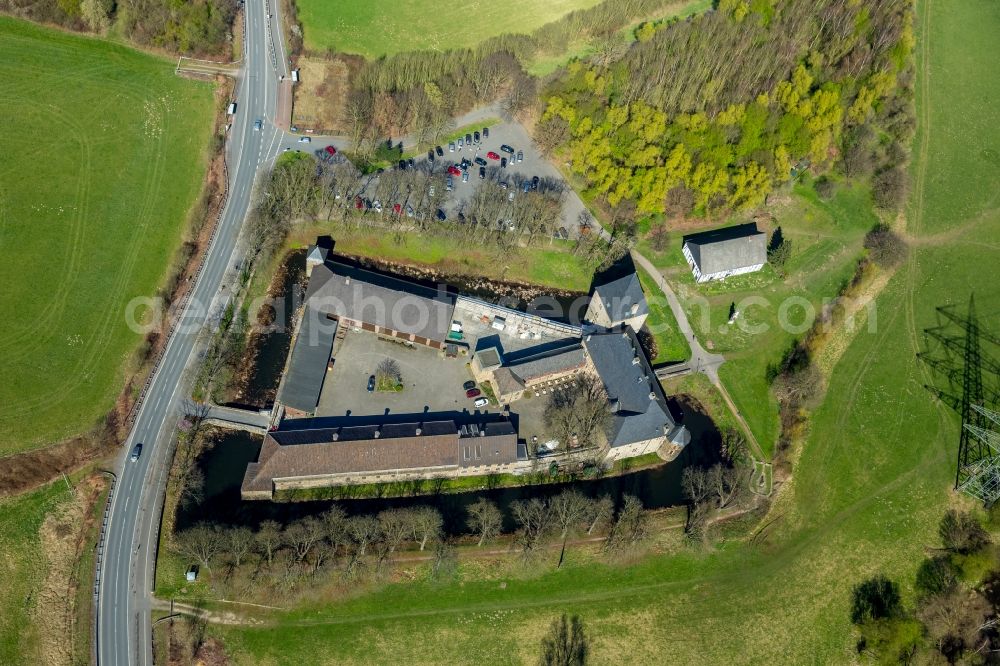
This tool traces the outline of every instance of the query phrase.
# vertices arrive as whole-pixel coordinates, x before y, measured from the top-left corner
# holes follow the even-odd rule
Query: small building
[[[498,400],[503,404],[521,399],[526,390],[545,390],[562,384],[574,375],[589,368],[586,354],[578,339],[558,346],[541,349],[530,349],[504,357],[496,346],[477,352],[473,358],[472,366],[473,374],[479,382],[492,381]]]
[[[438,474],[459,475],[475,475],[505,471],[520,458],[516,429],[506,420],[459,424],[452,420],[435,420],[423,422],[295,428],[292,420],[292,427],[267,433],[257,461],[248,465],[241,488],[242,499],[272,499],[276,490],[310,488],[365,483],[375,483],[424,478]]]
[[[636,331],[640,331],[650,311],[637,274],[633,271],[626,275],[596,287],[590,301],[585,317],[588,322],[607,328],[615,328],[626,324]]]
[[[287,367],[279,387],[278,402],[284,405],[289,416],[308,416],[315,412],[327,374],[337,330],[337,322],[315,308],[308,305],[304,308]]]
[[[713,280],[720,280],[730,276],[755,272],[762,269],[767,260],[767,234],[758,230],[754,222],[691,235],[685,237],[682,249],[685,258],[691,267],[696,282],[701,283]]]

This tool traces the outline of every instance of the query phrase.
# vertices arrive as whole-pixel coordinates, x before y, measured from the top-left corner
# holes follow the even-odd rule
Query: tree
[[[925,595],[931,595],[940,594],[948,591],[957,583],[956,569],[947,555],[940,555],[932,558],[925,559],[918,568],[915,581],[915,587]]]
[[[458,560],[456,550],[452,544],[445,540],[440,540],[436,542],[434,549],[434,555],[431,568],[431,578],[437,581],[446,580],[454,577],[458,566]]]
[[[546,502],[538,498],[532,498],[528,500],[517,500],[511,503],[511,512],[515,520],[521,528],[517,536],[517,542],[521,545],[523,553],[527,556],[533,551],[552,526],[552,515]]]
[[[285,531],[285,542],[292,547],[297,561],[302,562],[307,556],[317,542],[324,538],[326,530],[324,525],[317,517],[309,516],[291,524]]]
[[[784,274],[784,267],[791,254],[791,241],[784,236],[780,226],[773,231],[768,243],[767,252],[767,257],[768,261],[779,274]]]
[[[414,539],[420,544],[420,550],[423,551],[426,545],[429,540],[437,540],[441,536],[443,528],[443,520],[439,511],[432,507],[426,506],[422,506],[413,510],[411,517],[412,530]]]
[[[901,600],[898,585],[883,575],[879,574],[858,584],[853,588],[852,599],[851,621],[855,624],[860,624],[869,620],[883,619],[895,616],[900,610]]]
[[[357,556],[362,559],[365,556],[367,549],[380,535],[380,526],[378,521],[372,516],[355,516],[348,519],[347,524],[347,532],[355,546]]]
[[[946,592],[928,597],[918,611],[917,616],[924,625],[927,634],[941,653],[952,663],[957,662],[962,655],[970,650],[980,650],[985,644],[984,633],[997,624],[997,618],[994,610],[986,599],[976,591],[953,587]]]
[[[614,514],[614,503],[610,496],[606,495],[602,495],[601,497],[591,503],[589,520],[590,524],[587,530],[587,535],[592,534],[595,529],[600,525],[608,523],[612,518]]]
[[[623,496],[623,504],[617,515],[605,543],[605,548],[610,551],[616,551],[620,552],[646,539],[648,535],[648,518],[641,501],[635,496],[627,494]]]
[[[886,225],[879,224],[867,233],[864,240],[864,245],[867,250],[872,261],[879,266],[885,268],[891,268],[901,263],[905,258],[907,250],[905,242],[896,232]]]
[[[688,501],[688,508],[687,517],[684,529],[686,535],[693,540],[704,539],[715,488],[707,469],[699,466],[692,466],[684,469],[682,476],[682,490]]]
[[[268,520],[261,523],[255,535],[255,541],[257,549],[266,559],[268,567],[272,565],[274,552],[284,545],[285,541],[280,524],[272,520]]]
[[[249,528],[241,526],[229,529],[226,533],[226,542],[229,553],[233,559],[234,566],[238,568],[243,560],[253,547],[254,543],[254,534]]]
[[[484,543],[493,539],[499,534],[502,527],[503,517],[496,504],[484,498],[481,498],[468,507],[468,524],[480,538],[477,545],[481,547]]]
[[[598,444],[598,436],[604,433],[611,419],[611,413],[607,394],[599,377],[589,372],[574,376],[562,389],[550,393],[544,412],[544,419],[563,450],[567,450],[574,441],[580,446],[589,446]]]
[[[376,378],[379,388],[385,390],[394,389],[402,384],[402,378],[400,366],[396,360],[391,358],[387,357],[377,365],[375,373]]]
[[[944,515],[939,525],[939,535],[945,548],[955,553],[966,554],[977,551],[990,542],[989,535],[978,521],[975,516],[968,512],[950,509]]]
[[[111,24],[110,15],[114,8],[114,0],[82,0],[80,4],[80,10],[81,16],[90,29],[95,32],[102,34],[106,33]]]
[[[560,537],[562,543],[557,569],[563,562],[569,532],[586,520],[591,511],[591,500],[577,491],[571,490],[565,490],[550,501],[550,509],[554,516],[556,525],[561,531]]]
[[[907,194],[907,179],[906,174],[902,167],[897,166],[884,169],[876,174],[872,181],[872,192],[876,205],[885,210],[897,210],[903,203]]]
[[[380,512],[377,516],[379,530],[388,549],[388,553],[392,553],[404,540],[413,533],[414,529],[412,512],[408,509],[392,508]]]
[[[176,544],[179,552],[196,560],[207,569],[211,569],[210,564],[213,558],[222,551],[225,545],[225,535],[219,525],[201,522],[186,530],[176,535]]]
[[[542,653],[540,661],[541,666],[582,666],[587,663],[588,647],[587,640],[580,618],[575,615],[569,618],[564,614],[559,618],[553,621],[548,635],[542,639]]]
[[[708,470],[709,482],[713,488],[718,508],[722,509],[734,504],[738,504],[741,500],[747,487],[749,467],[741,465],[730,466],[717,463]]]

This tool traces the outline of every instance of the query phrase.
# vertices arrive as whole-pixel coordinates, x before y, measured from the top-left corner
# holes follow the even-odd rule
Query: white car
[[[298,139],[299,144],[300,143],[308,143],[312,142],[310,137],[303,136]]]
[[[479,408],[484,407],[489,404],[489,400],[485,397],[481,397],[476,399],[474,403],[475,408]]]
[[[449,152],[455,152],[455,142],[449,142]]]

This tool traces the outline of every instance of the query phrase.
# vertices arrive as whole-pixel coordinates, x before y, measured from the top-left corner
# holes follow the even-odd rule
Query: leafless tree
[[[614,514],[614,503],[610,496],[606,495],[602,495],[601,497],[591,503],[589,518],[590,523],[587,532],[588,536],[600,525],[608,523],[612,518]]]
[[[420,550],[423,551],[428,541],[436,540],[441,536],[443,527],[443,520],[440,512],[432,507],[426,506],[421,506],[413,510],[411,523],[412,527],[414,540],[420,544]]]
[[[395,359],[386,356],[376,367],[375,375],[380,385],[399,385],[402,381],[402,376],[399,364]]]
[[[717,463],[708,470],[708,479],[717,500],[717,507],[722,509],[734,504],[738,504],[744,495],[749,477],[749,468],[743,465],[729,466]]]
[[[561,530],[560,536],[562,544],[557,569],[563,563],[567,541],[570,531],[584,523],[591,512],[592,501],[588,498],[575,490],[566,490],[551,499],[550,504],[550,510],[554,517],[556,526]]]
[[[517,500],[511,503],[511,512],[516,522],[521,526],[517,536],[517,542],[521,545],[523,553],[527,556],[531,554],[551,528],[553,524],[552,515],[546,502],[538,498],[532,498],[528,500]]]
[[[363,558],[371,544],[379,538],[380,534],[380,526],[378,521],[372,516],[355,516],[348,519],[347,524],[347,532],[353,543],[358,557]]]
[[[257,550],[265,557],[269,569],[273,561],[273,555],[285,542],[280,524],[272,520],[268,520],[261,523],[255,534],[255,542]]]
[[[648,518],[641,502],[636,496],[626,494],[623,498],[623,504],[617,515],[608,537],[605,542],[605,547],[607,551],[619,552],[644,540],[648,535]]]
[[[211,570],[210,562],[225,548],[225,535],[219,526],[202,522],[197,524],[192,527],[177,534],[176,539],[176,546],[181,553],[195,559],[207,569]]]
[[[383,542],[386,546],[387,554],[393,553],[400,544],[413,534],[414,528],[412,511],[408,509],[392,508],[380,512],[377,516],[378,526]]]
[[[715,491],[709,472],[705,467],[693,466],[685,469],[682,475],[682,489],[689,502],[687,520],[685,526],[685,532],[691,539],[699,539],[703,537]]]
[[[291,546],[298,562],[303,562],[317,542],[325,537],[325,526],[320,520],[312,516],[308,516],[291,524],[285,531],[286,542]]]
[[[568,449],[574,437],[580,446],[597,445],[611,418],[611,413],[607,394],[599,377],[589,372],[574,377],[564,387],[550,393],[544,413],[544,419],[563,450]]]
[[[470,526],[479,537],[478,546],[481,547],[484,543],[493,539],[499,534],[502,527],[503,517],[496,504],[484,498],[481,498],[468,507],[469,521]]]
[[[226,543],[228,551],[233,560],[234,567],[238,568],[241,564],[243,559],[249,554],[253,547],[254,543],[254,534],[249,528],[241,526],[232,528],[226,531]]]

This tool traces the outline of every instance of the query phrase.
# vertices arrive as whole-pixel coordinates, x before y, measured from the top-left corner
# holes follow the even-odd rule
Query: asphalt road
[[[279,76],[288,76],[274,0],[247,0],[244,66],[238,86],[237,109],[227,145],[230,194],[193,293],[168,344],[121,455],[98,576],[97,659],[101,666],[152,665],[151,617],[150,612],[161,507],[170,457],[169,439],[181,413],[185,390],[185,370],[196,360],[199,332],[223,310],[230,290],[223,285],[232,278],[240,258],[238,243],[239,233],[248,210],[257,173],[276,157],[282,136],[273,124]],[[142,455],[135,463],[128,459],[135,443],[143,443]],[[262,130],[254,130],[254,120],[263,119]]]

